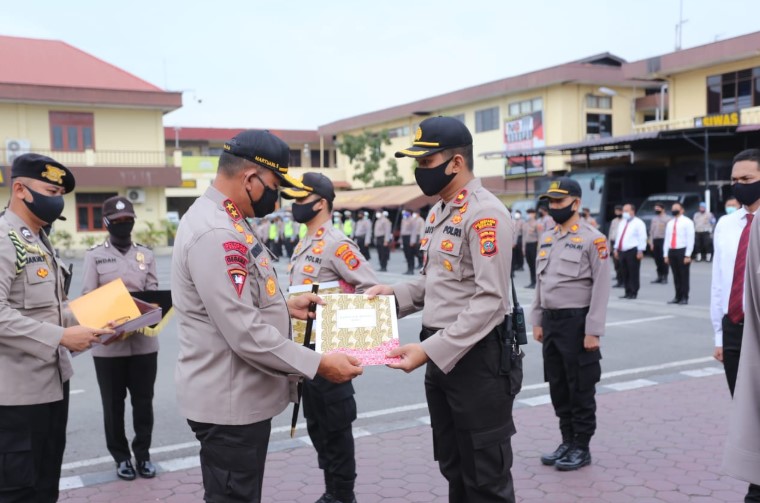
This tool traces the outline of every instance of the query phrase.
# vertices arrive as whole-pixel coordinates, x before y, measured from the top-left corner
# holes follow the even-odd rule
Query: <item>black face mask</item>
[[[662,214],[663,211],[661,209],[657,209],[656,208],[655,213],[658,215]]]
[[[549,214],[556,223],[562,224],[569,220],[576,212],[576,211],[572,209],[574,202],[569,203],[571,204],[561,208],[548,208]]]
[[[306,223],[310,221],[316,217],[320,210],[315,210],[314,206],[322,200],[319,199],[310,203],[304,203],[300,204],[296,203],[293,204],[291,210],[292,208],[293,219],[298,223]]]
[[[680,215],[680,210],[671,210],[671,214],[676,217]]]
[[[33,202],[23,201],[29,209],[37,218],[51,225],[62,214],[64,207],[64,200],[63,196],[48,196],[33,190],[27,186],[25,186],[31,194],[33,198]]]
[[[258,217],[262,217],[272,213],[275,209],[276,204],[279,196],[278,191],[267,186],[258,175],[254,175],[260,182],[264,189],[262,195],[258,201],[254,201],[248,192],[249,199],[255,216]]]
[[[736,183],[732,185],[732,192],[741,205],[750,206],[760,199],[760,180],[752,183],[746,184]]]
[[[441,164],[432,168],[423,168],[417,167],[415,170],[415,178],[418,185],[424,194],[428,196],[433,196],[438,194],[455,178],[456,172],[449,175],[445,173],[446,168],[453,158],[453,156]]]
[[[119,238],[125,239],[130,237],[135,223],[132,219],[131,221],[118,222],[114,223],[107,223],[106,228],[110,235]]]

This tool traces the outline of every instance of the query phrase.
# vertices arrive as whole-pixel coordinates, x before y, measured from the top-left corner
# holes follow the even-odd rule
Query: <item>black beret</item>
[[[70,170],[60,163],[49,157],[43,155],[31,153],[27,153],[15,158],[12,165],[11,174],[11,179],[22,177],[39,180],[58,186],[63,187],[66,193],[73,191],[75,187],[75,180],[73,175]]]

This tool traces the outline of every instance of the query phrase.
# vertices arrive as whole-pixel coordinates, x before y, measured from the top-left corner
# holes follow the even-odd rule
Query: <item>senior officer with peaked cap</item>
[[[606,237],[594,227],[581,219],[579,214],[582,192],[580,186],[575,180],[564,177],[553,181],[542,199],[549,199],[549,213],[557,225],[541,235],[536,267],[538,280],[531,312],[534,339],[543,344],[544,374],[549,385],[552,404],[559,421],[562,442],[554,452],[541,457],[542,463],[564,471],[575,470],[592,462],[588,444],[596,429],[595,386],[601,375],[599,339],[604,332],[607,306],[610,289],[610,269]]]
[[[348,236],[330,224],[330,216],[335,195],[333,184],[324,174],[310,172],[303,175],[304,190],[292,189],[283,189],[283,197],[297,200],[291,208],[295,221],[307,225],[307,234],[299,243],[291,258],[290,267],[290,285],[298,285],[339,281],[344,293],[361,293],[378,282],[373,270],[364,258],[355,242]],[[309,435],[318,455],[319,466],[324,472],[325,492],[316,503],[355,503],[354,487],[356,476],[352,423],[356,418],[356,405],[352,383],[348,382],[336,384],[318,376],[310,381],[305,381],[303,389],[304,414]]]
[[[309,302],[321,302],[317,296],[306,293],[287,303],[279,288],[272,262],[274,258],[258,240],[246,217],[265,217],[275,209],[279,185],[303,187],[288,175],[289,148],[286,143],[267,131],[246,130],[240,133],[224,145],[215,181],[190,208],[181,221],[176,236],[171,279],[173,303],[179,323],[179,355],[175,375],[179,407],[201,444],[201,466],[206,501],[260,501],[264,467],[272,417],[280,413],[294,397],[297,378],[319,375],[333,382],[344,382],[362,373],[358,360],[343,354],[321,355],[291,341],[290,316],[306,319]]]
[[[30,153],[21,155],[14,160],[11,171],[11,200],[0,221],[0,352],[0,501],[37,502],[57,502],[59,480],[66,439],[69,381],[73,373],[67,350],[82,351],[98,340],[97,335],[112,332],[77,325],[69,311],[65,310],[63,267],[42,228],[60,217],[64,207],[64,194],[74,191],[75,183],[72,173],[62,164],[47,156]]]
[[[382,285],[368,289],[367,295],[396,294],[400,317],[423,310],[421,343],[408,344],[391,351],[388,356],[400,356],[400,362],[389,365],[409,372],[426,363],[425,388],[434,441],[434,457],[449,485],[450,503],[513,502],[515,498],[511,469],[512,461],[511,438],[515,431],[512,415],[513,402],[522,382],[522,355],[512,339],[507,322],[510,311],[510,275],[512,240],[512,223],[506,207],[474,177],[472,136],[464,124],[453,117],[433,117],[421,122],[413,146],[396,153],[397,157],[408,156],[417,160],[416,181],[426,195],[441,197],[429,213],[425,230],[420,242],[426,256],[420,279],[391,286]]]

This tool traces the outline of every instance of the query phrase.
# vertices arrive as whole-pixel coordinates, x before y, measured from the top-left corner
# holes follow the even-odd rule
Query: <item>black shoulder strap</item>
[[[517,298],[516,291],[514,284],[514,280],[510,279],[511,286],[512,292],[512,297],[514,305],[513,307],[519,307],[520,305]]]

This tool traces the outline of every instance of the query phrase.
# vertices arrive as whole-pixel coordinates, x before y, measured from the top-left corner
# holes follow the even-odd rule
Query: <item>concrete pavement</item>
[[[743,500],[746,484],[723,475],[719,470],[730,401],[725,379],[716,365],[624,382],[599,386],[598,405],[598,431],[591,444],[593,464],[576,472],[560,472],[539,463],[540,454],[554,449],[559,440],[557,421],[549,404],[540,397],[516,402],[515,419],[518,432],[513,438],[514,461],[513,472],[518,502],[734,502]],[[382,423],[356,432],[358,472],[357,498],[361,503],[446,502],[447,486],[432,458],[431,433],[424,417],[396,424]],[[119,502],[201,502],[203,493],[197,456],[160,464],[162,472],[153,480],[120,481],[110,472],[81,478],[87,486],[63,491],[61,501],[79,503],[100,501]],[[282,441],[271,444],[265,477],[263,501],[313,503],[322,492],[322,477],[312,448],[299,441]]]

